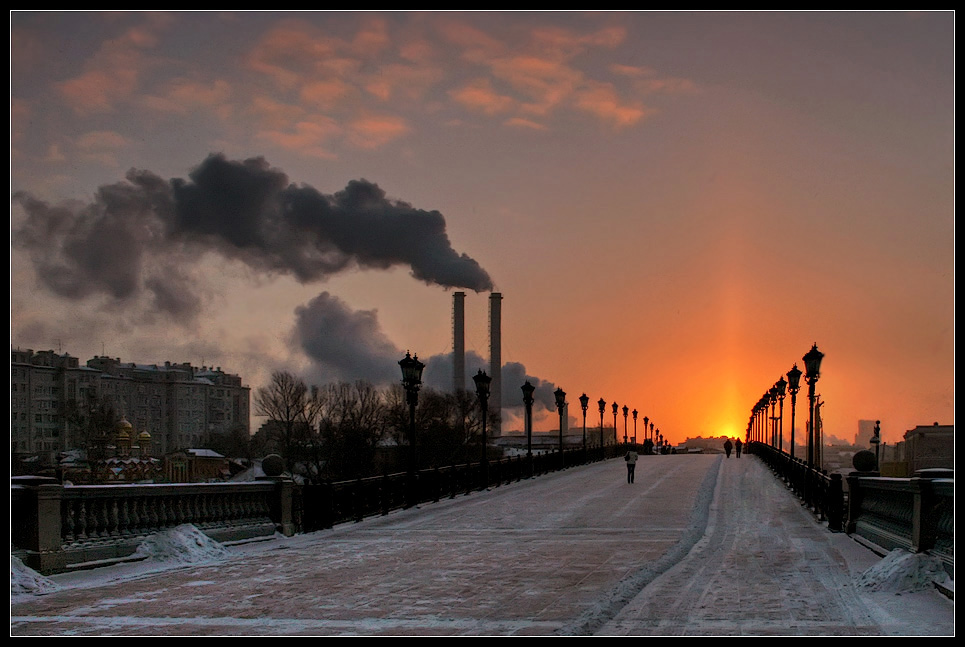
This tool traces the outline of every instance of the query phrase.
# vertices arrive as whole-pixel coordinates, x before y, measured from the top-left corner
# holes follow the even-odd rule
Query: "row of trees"
[[[312,481],[348,479],[405,470],[409,459],[409,417],[404,390],[400,384],[380,389],[365,381],[333,383],[322,387],[312,386],[288,372],[280,371],[273,374],[268,385],[257,390],[254,397],[255,413],[269,419],[263,430],[251,440],[260,453],[276,452],[284,458],[289,468]],[[474,395],[464,391],[456,395],[424,388],[420,393],[416,414],[416,467],[439,466],[478,460],[482,426],[480,408]]]

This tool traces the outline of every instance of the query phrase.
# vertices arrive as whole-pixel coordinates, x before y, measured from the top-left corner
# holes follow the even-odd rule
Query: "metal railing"
[[[11,549],[26,565],[45,575],[134,558],[138,546],[148,535],[190,523],[216,541],[231,541],[270,536],[277,532],[287,535],[318,530],[423,503],[441,500],[621,455],[627,447],[615,445],[605,447],[525,456],[421,470],[413,474],[402,473],[317,485],[297,485],[289,479],[267,477],[261,481],[193,484],[92,485],[64,487],[54,479],[41,477],[16,477],[11,480]]]
[[[800,459],[792,459],[785,453],[763,443],[751,443],[750,451],[759,457],[801,500],[802,504],[812,511],[819,520],[827,521],[829,530],[859,536],[887,551],[900,548],[915,552],[927,552],[940,558],[946,571],[954,577],[954,479],[952,470],[919,470],[913,478],[880,477],[877,472],[853,471],[846,476],[810,468]]]

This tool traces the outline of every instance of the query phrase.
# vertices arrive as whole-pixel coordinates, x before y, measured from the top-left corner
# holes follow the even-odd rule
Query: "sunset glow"
[[[860,419],[880,419],[883,440],[891,445],[915,425],[954,424],[954,14],[950,12],[655,12],[13,12],[11,16],[11,344],[15,348],[58,349],[85,360],[103,353],[126,362],[217,364],[257,389],[275,369],[295,370],[313,383],[347,380],[398,381],[398,361],[408,349],[425,359],[452,353],[452,291],[466,291],[466,326],[467,372],[488,360],[488,294],[502,293],[502,359],[568,395],[571,427],[582,427],[579,394],[591,397],[586,425],[599,428],[598,398],[647,414],[671,443],[695,436],[743,436],[753,404],[815,344],[826,354],[819,383],[826,435],[853,442]],[[520,424],[519,384],[505,385],[508,427]],[[537,429],[553,430],[555,409],[538,409]],[[797,434],[804,428],[806,389],[798,396]],[[446,389],[452,378],[426,374],[426,384]]]

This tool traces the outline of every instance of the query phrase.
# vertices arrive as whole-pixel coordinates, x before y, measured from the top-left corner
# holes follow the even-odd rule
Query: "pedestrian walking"
[[[638,453],[632,449],[625,454],[625,459],[627,467],[627,483],[633,483],[634,481],[635,466],[638,459]]]
[[[733,445],[730,439],[728,438],[725,442],[723,446],[724,446],[725,453],[727,458],[729,458],[731,454],[732,448],[733,450]]]
[[[735,447],[736,455],[737,458],[740,458],[743,444],[741,440],[738,438],[735,443]]]

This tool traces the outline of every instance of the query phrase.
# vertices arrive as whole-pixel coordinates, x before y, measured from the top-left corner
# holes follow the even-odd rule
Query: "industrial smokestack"
[[[465,389],[465,312],[464,308],[465,292],[454,292],[453,299],[453,392],[457,394]]]
[[[493,427],[493,436],[499,436],[501,432],[501,303],[502,297],[500,293],[491,293],[490,298],[490,374],[492,379],[490,401],[490,406],[497,414]]]

